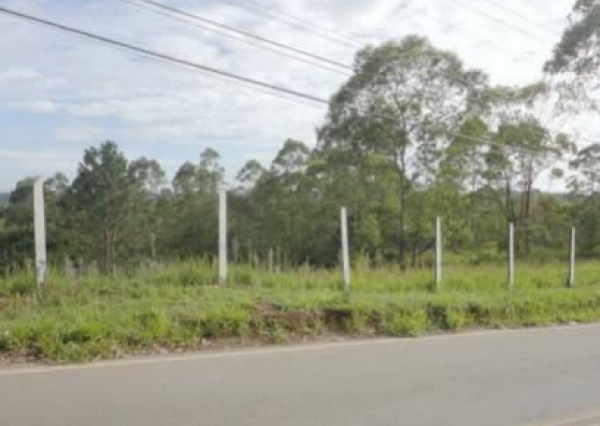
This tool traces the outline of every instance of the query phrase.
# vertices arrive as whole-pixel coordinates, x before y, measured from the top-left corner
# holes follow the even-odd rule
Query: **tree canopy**
[[[594,256],[600,252],[598,193],[600,158],[598,146],[577,152],[572,140],[548,127],[549,123],[538,116],[535,106],[548,102],[551,88],[541,82],[521,87],[495,87],[483,72],[467,68],[456,54],[438,49],[425,38],[413,36],[364,48],[356,54],[354,73],[332,97],[327,114],[317,132],[317,144],[313,147],[292,138],[286,140],[269,165],[250,159],[229,183],[218,152],[207,147],[197,159],[183,163],[169,183],[158,161],[146,158],[127,159],[116,143],[108,141],[86,150],[72,183],[61,173],[45,181],[50,250],[52,262],[59,263],[65,256],[97,262],[103,272],[153,259],[214,258],[217,250],[217,210],[219,189],[228,186],[230,205],[230,251],[233,261],[252,263],[276,260],[279,265],[313,264],[333,267],[339,260],[339,208],[347,206],[353,254],[374,263],[393,262],[409,268],[423,265],[431,256],[434,217],[444,217],[445,243],[455,256],[474,262],[503,258],[508,222],[516,223],[518,250],[527,257],[563,256],[567,231],[573,223],[586,229],[583,255]],[[31,178],[21,180],[11,195],[8,206],[0,212],[0,262],[24,265],[32,253]],[[541,182],[567,180],[572,194],[558,196],[540,191]],[[563,40],[549,69],[557,72],[564,68],[573,42]],[[580,1],[575,11],[586,16],[596,10],[595,2]]]

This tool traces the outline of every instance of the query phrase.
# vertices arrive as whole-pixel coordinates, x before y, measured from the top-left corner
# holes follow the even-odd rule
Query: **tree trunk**
[[[524,251],[527,257],[530,252],[529,229],[529,224],[531,201],[532,185],[530,181],[528,181],[524,196],[525,197],[523,209],[523,233]]]
[[[399,234],[399,256],[400,264],[404,269],[406,266],[406,210],[407,194],[408,190],[406,182],[406,168],[405,149],[403,148],[398,159],[397,155],[395,160],[396,164],[396,169],[400,181],[399,184],[399,200],[400,210],[399,227],[400,225]]]

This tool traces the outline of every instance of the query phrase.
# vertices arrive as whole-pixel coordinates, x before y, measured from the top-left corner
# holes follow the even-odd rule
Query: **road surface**
[[[385,340],[201,354],[180,357],[117,361],[80,367],[9,369],[0,371],[0,426],[11,426],[355,426],[426,426],[519,426],[523,425],[574,426],[600,425],[600,325],[525,331],[480,333],[409,340]]]

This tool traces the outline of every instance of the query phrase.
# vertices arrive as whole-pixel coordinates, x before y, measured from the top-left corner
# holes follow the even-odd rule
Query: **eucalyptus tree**
[[[481,72],[467,70],[455,54],[436,49],[424,38],[412,36],[400,41],[391,41],[378,46],[369,46],[358,53],[355,62],[355,73],[332,98],[326,123],[319,131],[319,149],[324,152],[334,150],[345,154],[338,156],[348,161],[346,165],[357,177],[357,181],[365,181],[361,173],[373,173],[365,165],[376,158],[379,167],[385,167],[394,174],[398,207],[397,250],[401,262],[405,262],[409,234],[416,237],[409,243],[415,246],[422,237],[418,231],[426,217],[419,213],[410,220],[411,206],[413,195],[430,182],[439,164],[442,148],[446,146],[465,120],[486,84],[487,79]]]
[[[163,205],[163,211],[168,215],[163,219],[171,231],[171,240],[167,243],[169,252],[176,256],[189,256],[216,253],[218,233],[218,220],[217,216],[218,192],[224,184],[224,170],[220,163],[220,154],[209,147],[203,151],[197,164],[186,162],[177,171],[172,183],[174,193],[168,205]]]
[[[7,262],[22,265],[24,261],[33,257],[33,183],[35,179],[30,177],[19,181],[14,190],[10,193],[8,203],[4,209],[0,209],[0,265]],[[55,262],[68,252],[78,249],[79,240],[71,227],[67,225],[69,220],[65,206],[69,185],[69,181],[63,173],[56,173],[44,181],[44,191],[47,237],[47,243],[51,262]]]
[[[562,77],[561,82],[562,93],[567,96],[566,101],[576,101],[574,106],[578,109],[591,108],[598,110],[598,100],[594,92],[600,87],[600,75],[598,71],[600,67],[600,0],[577,0],[569,17],[569,24],[562,37],[555,47],[552,57],[545,65],[545,71],[553,75],[558,75]]]
[[[575,224],[580,231],[578,243],[583,255],[592,255],[596,256],[600,254],[600,144],[593,144],[580,150],[570,164],[573,173],[569,179],[569,187],[573,201],[572,214]]]
[[[280,247],[286,255],[291,263],[296,264],[303,262],[310,253],[309,243],[312,236],[311,229],[315,203],[313,189],[307,177],[307,171],[310,165],[312,152],[306,144],[298,140],[287,139],[273,160],[269,170],[264,172],[255,189],[254,194],[260,199],[263,216],[263,223],[262,232],[265,237],[260,242],[260,249],[264,252],[270,248]]]
[[[536,111],[536,105],[547,100],[549,88],[543,82],[527,86],[513,88],[503,87],[494,88],[489,115],[490,144],[485,156],[487,167],[485,174],[489,191],[500,207],[507,222],[520,224],[520,239],[524,252],[529,253],[529,231],[532,205],[535,186],[542,174],[548,172],[549,179],[562,177],[565,173],[561,166],[566,157],[575,150],[574,145],[565,134],[552,131],[539,120]]]
[[[130,226],[127,227],[128,231],[127,243],[130,261],[154,258],[158,255],[157,246],[163,244],[169,231],[165,227],[164,218],[161,214],[161,199],[168,187],[168,183],[165,172],[157,161],[143,157],[131,162],[128,167],[129,173],[136,186],[135,190],[132,195],[133,199]]]
[[[118,265],[130,262],[140,258],[140,249],[149,247],[154,200],[158,186],[165,176],[157,162],[142,158],[131,163],[119,149],[116,143],[107,140],[98,147],[92,147],[86,150],[76,176],[66,195],[66,205],[69,221],[64,224],[79,242],[79,254],[99,261],[101,270],[107,273],[113,273]]]
[[[258,160],[248,160],[239,171],[236,177],[237,185],[230,194],[230,218],[229,223],[232,246],[232,259],[236,262],[243,260],[242,243],[252,241],[261,245],[268,238],[264,224],[268,221],[265,206],[266,198],[259,191],[262,180],[268,178],[269,172]],[[251,251],[246,249],[245,253]]]
[[[574,194],[588,196],[596,194],[600,192],[600,144],[596,143],[589,146],[579,151],[574,159],[570,163],[571,169],[575,172],[569,179],[569,187]]]

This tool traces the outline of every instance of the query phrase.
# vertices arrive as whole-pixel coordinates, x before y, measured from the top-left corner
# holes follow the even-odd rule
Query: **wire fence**
[[[575,227],[565,227],[545,241],[553,241],[550,248],[528,241],[530,254],[524,253],[525,240],[514,223],[505,224],[504,239],[481,241],[461,247],[456,246],[455,238],[449,243],[447,235],[455,232],[443,217],[435,217],[419,245],[408,250],[402,262],[378,249],[370,250],[352,245],[359,232],[352,224],[352,211],[343,206],[331,220],[319,243],[337,256],[332,260],[316,261],[302,250],[298,241],[302,229],[293,231],[285,249],[275,241],[264,239],[253,241],[252,237],[257,235],[248,219],[248,211],[240,210],[234,194],[221,191],[213,202],[198,209],[204,213],[197,216],[196,229],[192,228],[182,241],[194,248],[175,255],[169,252],[170,245],[161,234],[161,226],[135,228],[137,241],[134,248],[127,245],[120,247],[106,235],[101,247],[86,251],[80,246],[60,247],[52,237],[47,238],[47,232],[67,234],[69,221],[62,221],[63,229],[54,225],[48,230],[43,181],[33,183],[33,199],[32,236],[0,248],[2,271],[5,278],[25,273],[35,274],[40,289],[48,283],[48,268],[60,273],[73,283],[88,277],[146,274],[157,274],[181,264],[204,265],[186,278],[190,283],[230,285],[249,284],[263,280],[285,279],[295,276],[300,279],[323,272],[330,284],[333,276],[341,289],[349,290],[357,283],[360,288],[369,287],[368,281],[392,280],[395,286],[409,286],[416,280],[424,287],[436,290],[477,286],[513,290],[523,282],[529,287],[563,286],[575,287],[577,275],[576,266],[577,237]],[[585,270],[582,282],[587,285],[594,283],[596,274],[591,273],[595,260],[582,259]]]

